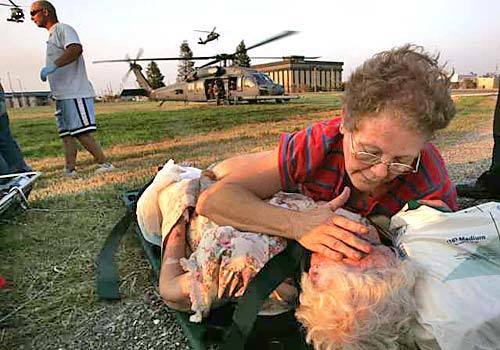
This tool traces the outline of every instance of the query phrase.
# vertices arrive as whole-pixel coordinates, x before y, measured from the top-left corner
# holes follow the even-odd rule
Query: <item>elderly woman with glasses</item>
[[[363,216],[378,215],[391,216],[400,210],[409,200],[416,199],[447,205],[452,211],[457,209],[456,193],[438,150],[429,142],[437,130],[445,128],[455,114],[455,108],[449,94],[449,78],[438,63],[438,58],[428,54],[423,48],[411,45],[378,53],[355,70],[346,85],[340,117],[316,123],[304,130],[282,135],[277,148],[271,151],[241,157],[228,164],[228,175],[201,194],[196,209],[198,213],[209,218],[218,224],[232,226],[240,230],[265,233],[296,240],[307,249],[338,261],[346,258],[360,260],[374,248],[363,236],[368,232],[366,226],[333,213],[338,207],[345,207]],[[327,205],[306,211],[292,211],[270,205],[263,200],[280,191],[297,191],[316,200],[328,201]]]

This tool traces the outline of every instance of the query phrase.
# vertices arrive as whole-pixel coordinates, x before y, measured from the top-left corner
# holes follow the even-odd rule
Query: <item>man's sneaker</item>
[[[71,170],[66,170],[65,173],[66,176],[72,178],[76,177],[78,175],[75,169]]]
[[[97,173],[99,173],[108,172],[113,170],[116,168],[110,163],[101,163],[103,164],[99,164],[98,168],[94,171]]]

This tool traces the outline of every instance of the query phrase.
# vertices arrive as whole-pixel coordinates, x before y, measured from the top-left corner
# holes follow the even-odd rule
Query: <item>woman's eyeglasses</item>
[[[353,134],[351,131],[350,136],[350,144],[351,152],[356,160],[371,166],[376,165],[382,163],[388,167],[388,171],[394,174],[417,173],[419,167],[421,156],[420,152],[416,160],[412,160],[412,164],[408,164],[396,162],[389,162],[385,161],[379,156],[368,152],[360,151],[355,151],[354,144]],[[411,165],[415,162],[415,166]]]

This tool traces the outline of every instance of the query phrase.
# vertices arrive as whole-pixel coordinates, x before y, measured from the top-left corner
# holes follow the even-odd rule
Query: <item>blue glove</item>
[[[42,68],[40,72],[40,78],[44,83],[47,79],[47,77],[50,73],[51,74],[56,71],[59,67],[54,64],[52,64]]]

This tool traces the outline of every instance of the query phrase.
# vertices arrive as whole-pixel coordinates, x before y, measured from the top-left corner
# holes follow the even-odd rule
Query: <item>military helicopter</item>
[[[21,23],[24,21],[25,17],[23,10],[11,0],[8,0],[10,4],[2,3],[0,3],[0,6],[6,6],[10,7],[11,13],[11,17],[6,20],[9,21],[17,23]]]
[[[214,27],[212,31],[194,30],[197,32],[208,33],[207,37],[205,39],[199,38],[198,44],[204,45],[210,42],[219,38],[220,34],[219,34],[215,32],[216,27]]]
[[[284,95],[284,87],[273,82],[269,76],[253,69],[231,65],[227,67],[227,62],[234,60],[236,53],[228,54],[218,54],[213,56],[195,57],[188,58],[178,57],[140,58],[142,50],[135,59],[128,58],[115,60],[99,60],[92,63],[128,62],[130,67],[128,73],[133,72],[139,85],[150,99],[161,101],[178,101],[211,102],[234,104],[245,101],[252,103],[269,100],[279,103],[299,97]],[[162,60],[172,61],[177,60],[212,60],[197,68],[183,81],[159,88],[154,90],[142,72],[142,67],[136,62],[143,61],[160,61]],[[284,31],[247,48],[247,51],[297,33],[293,31]],[[283,57],[264,57],[270,59]]]

